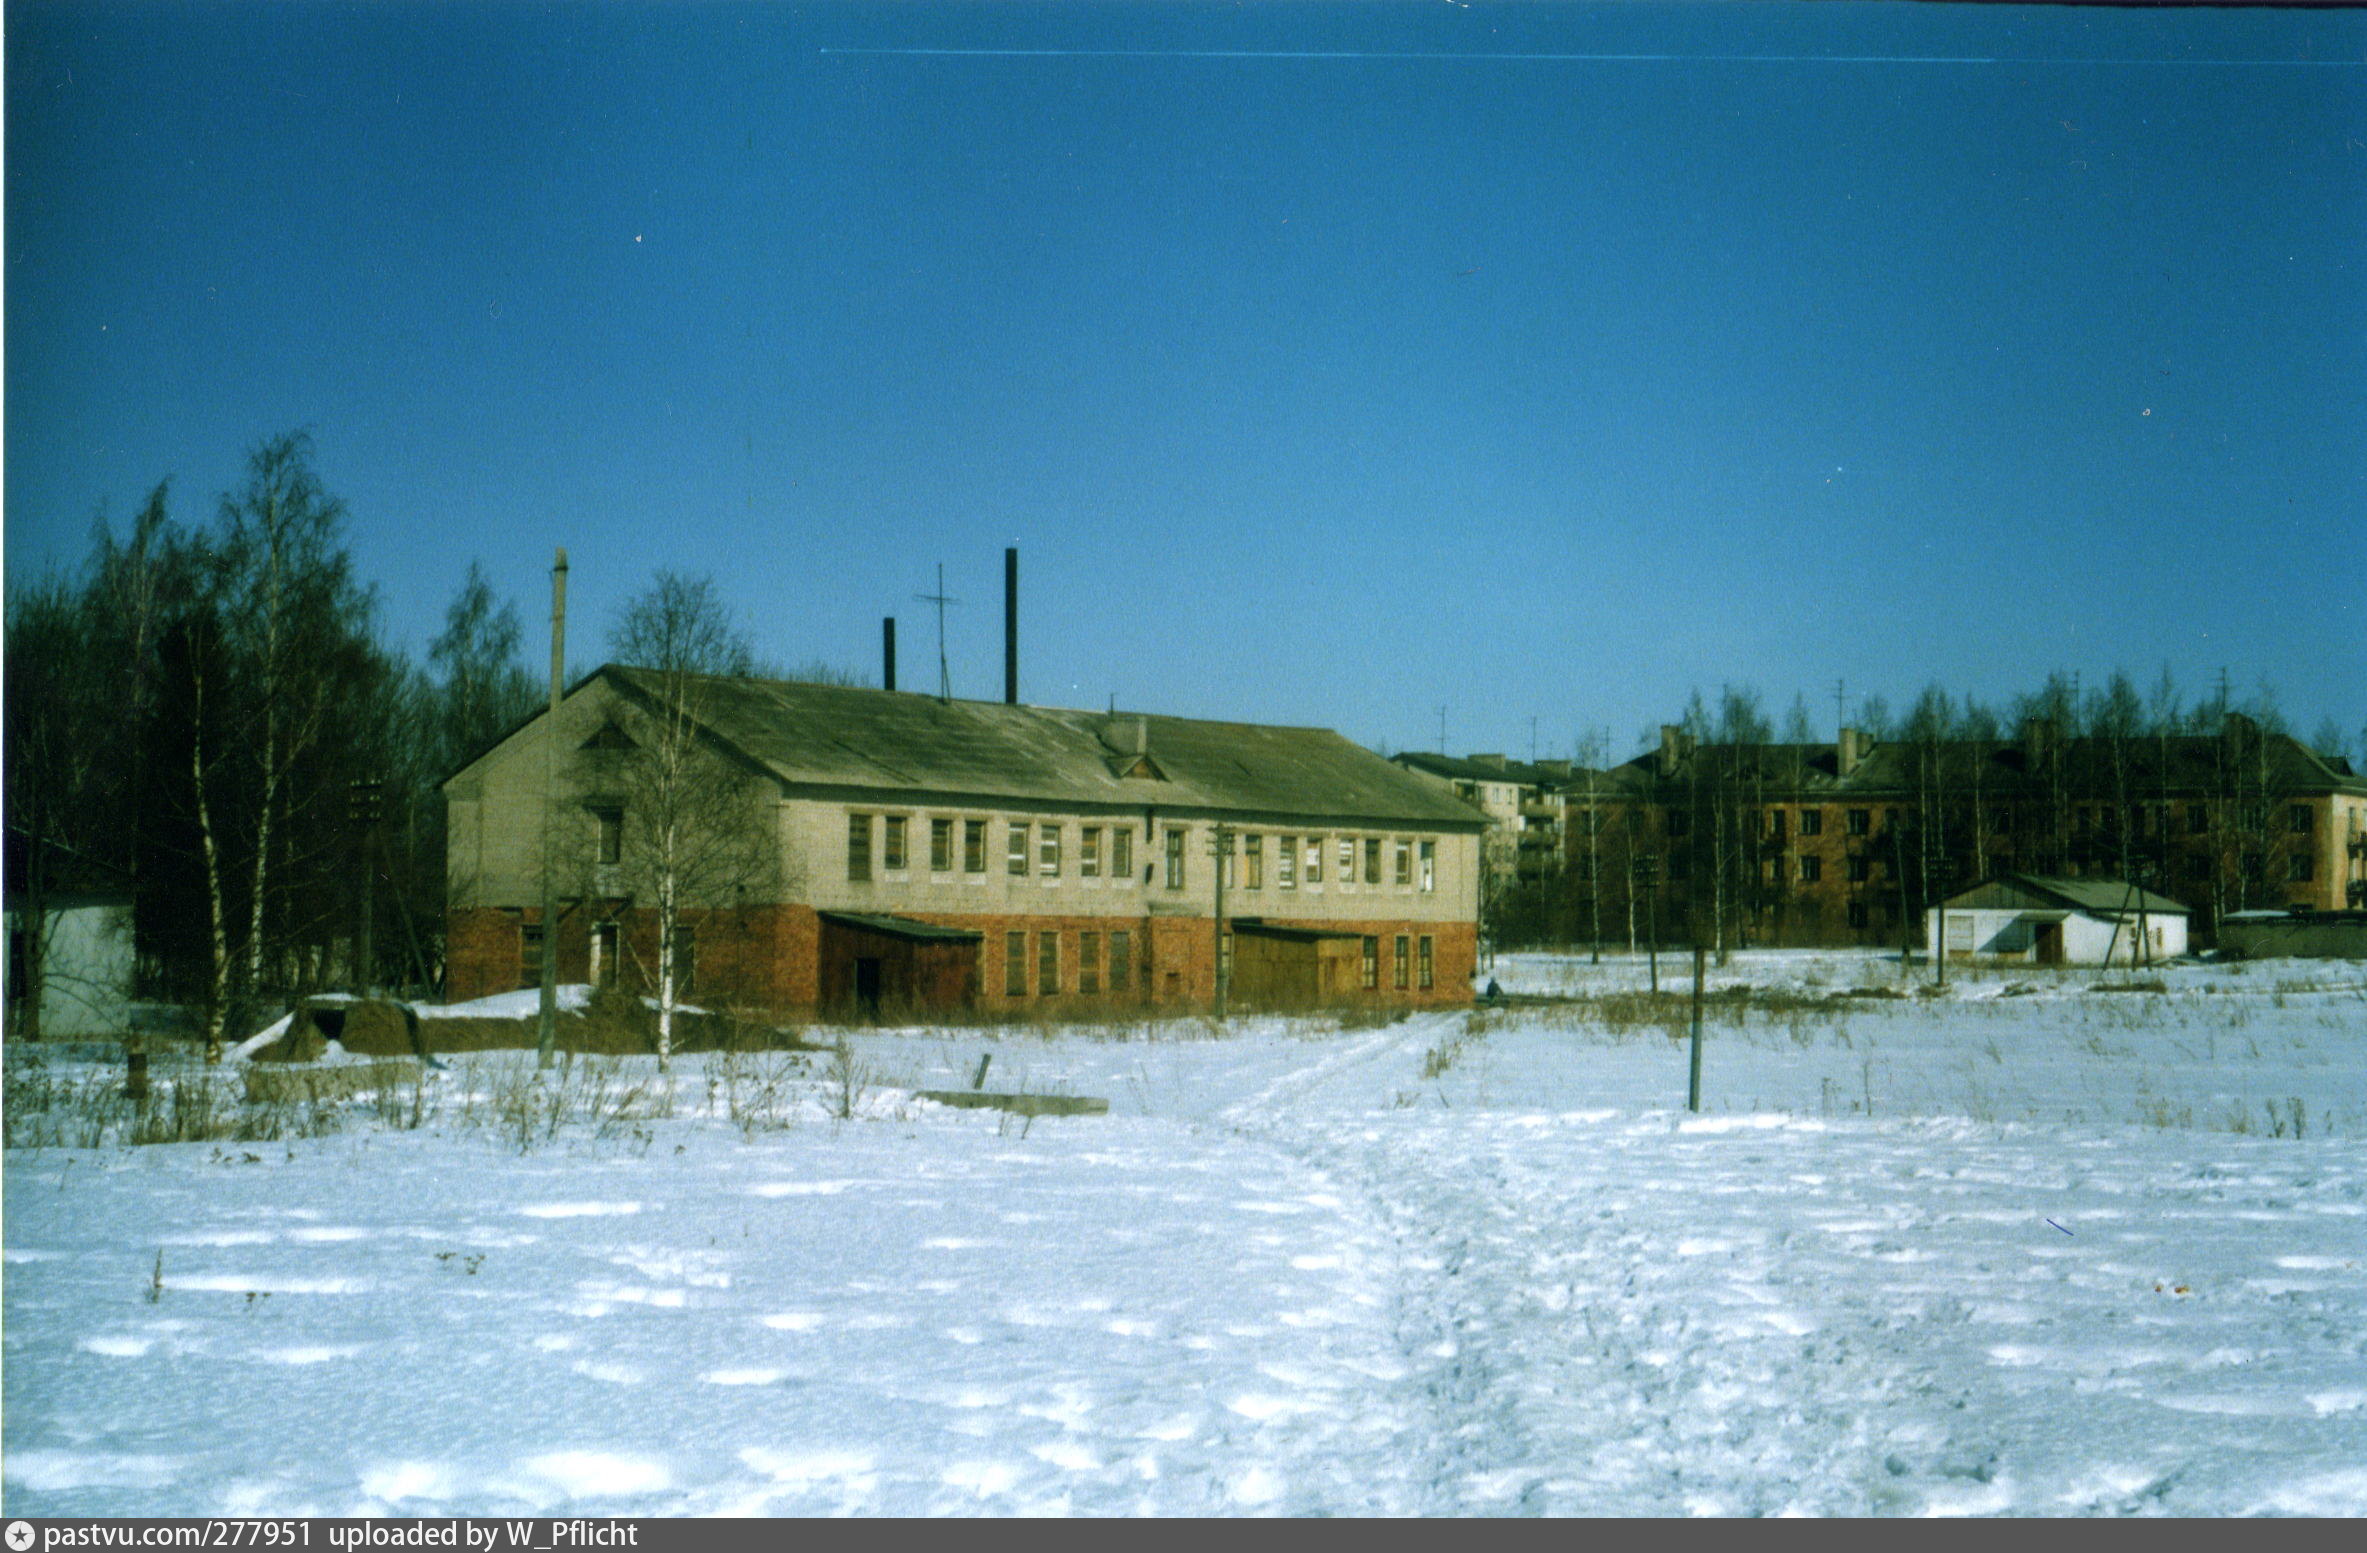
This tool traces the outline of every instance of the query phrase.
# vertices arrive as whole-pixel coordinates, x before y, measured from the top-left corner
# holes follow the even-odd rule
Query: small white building
[[[2063,878],[2007,873],[1947,899],[1927,913],[1927,953],[1945,952],[1950,960],[2001,960],[2043,965],[2147,964],[2183,956],[2188,948],[2188,907],[2123,880],[2100,878]]]
[[[136,965],[131,882],[119,870],[52,841],[37,852],[27,832],[11,825],[6,832],[3,873],[8,951],[0,998],[10,1039],[37,1031],[43,1039],[115,1038],[134,1027],[143,1011],[132,1002]]]

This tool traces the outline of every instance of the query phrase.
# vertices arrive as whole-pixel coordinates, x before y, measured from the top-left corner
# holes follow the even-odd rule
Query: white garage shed
[[[2182,956],[2188,949],[2188,907],[2121,879],[2000,875],[1950,898],[1927,913],[1927,951],[1936,954],[1944,950],[1951,960],[2002,960],[2045,965],[2143,964]]]

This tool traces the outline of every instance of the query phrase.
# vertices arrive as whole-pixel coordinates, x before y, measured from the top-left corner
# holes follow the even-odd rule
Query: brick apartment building
[[[559,979],[646,987],[655,979],[656,901],[670,892],[681,929],[677,968],[697,1002],[785,1011],[856,1007],[1203,1006],[1214,996],[1218,953],[1226,954],[1231,1001],[1242,1006],[1348,1001],[1418,1004],[1466,1002],[1475,963],[1481,817],[1453,796],[1328,731],[946,699],[923,694],[742,679],[679,677],[606,665],[444,783],[450,821],[448,995],[461,999],[538,984],[543,932],[555,930]],[[541,913],[546,869],[559,899],[553,924]],[[1215,921],[1221,868],[1226,932],[1221,952]]]
[[[1882,742],[1855,728],[1828,744],[1701,744],[1676,727],[1664,727],[1659,748],[1606,771],[1573,773],[1552,797],[1523,793],[1522,809],[1556,803],[1562,842],[1559,877],[1531,876],[1505,905],[1507,938],[1624,941],[1631,927],[1674,942],[1696,931],[1723,943],[1892,945],[1919,940],[1924,912],[1936,899],[2008,872],[2134,879],[2189,906],[2197,937],[2207,937],[2220,916],[2242,910],[2367,908],[2367,782],[2344,762],[2230,713],[2217,733],[2067,738],[2042,719],[2025,723],[2012,738]]]

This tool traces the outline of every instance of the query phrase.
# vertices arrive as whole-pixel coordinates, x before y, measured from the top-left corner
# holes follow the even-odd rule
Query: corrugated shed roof
[[[1064,804],[1134,805],[1411,824],[1437,829],[1478,830],[1485,822],[1458,799],[1329,730],[937,699],[926,694],[739,678],[694,680],[698,717],[711,731],[785,784]],[[648,670],[610,664],[599,672],[641,697],[659,699],[664,681]],[[1156,778],[1120,775],[1134,763],[1137,727]]]

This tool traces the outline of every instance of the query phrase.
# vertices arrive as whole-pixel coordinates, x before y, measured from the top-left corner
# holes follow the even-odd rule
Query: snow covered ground
[[[2130,976],[1962,976],[1930,998],[1878,957],[1740,955],[1712,984],[1761,988],[1758,1009],[1711,1001],[1702,1116],[1684,1112],[1685,1059],[1661,1009],[1594,995],[1642,985],[1642,962],[1513,956],[1494,968],[1503,986],[1581,999],[1353,1029],[1275,1019],[1150,1027],[1122,1040],[990,1031],[885,1031],[859,1037],[851,1075],[825,1057],[685,1060],[668,1099],[646,1063],[576,1065],[577,1116],[556,1126],[516,1111],[525,1057],[461,1057],[416,1109],[358,1103],[339,1132],[272,1142],[10,1149],[5,1160],[4,1508],[12,1515],[251,1513],[833,1514],[2367,1513],[2367,967],[2299,961],[2166,969],[2161,992],[2089,990]],[[989,1052],[988,1088],[1106,1095],[1108,1117],[1025,1119],[914,1102],[913,1088],[964,1087]]]

